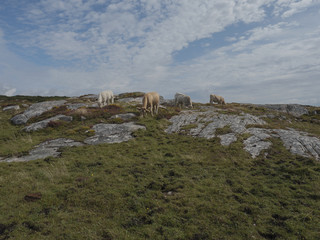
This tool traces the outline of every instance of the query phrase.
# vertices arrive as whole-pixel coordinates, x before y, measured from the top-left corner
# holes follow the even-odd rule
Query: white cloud
[[[320,86],[318,83],[320,78],[320,49],[317,47],[320,43],[320,39],[319,28],[306,35],[298,33],[304,30],[304,26],[294,26],[282,23],[262,28],[257,28],[249,31],[246,35],[245,40],[233,44],[227,47],[221,48],[209,53],[205,56],[194,60],[190,63],[186,63],[175,70],[176,78],[184,80],[183,91],[191,92],[195,89],[202,89],[206,95],[211,91],[220,94],[225,95],[228,101],[243,102],[265,102],[276,103],[283,102],[288,103],[297,102],[307,104],[319,104],[320,100],[319,96]],[[202,101],[207,101],[206,97],[199,96],[198,99]],[[258,42],[266,39],[269,41],[262,42]],[[195,79],[202,79],[196,82]]]
[[[131,59],[135,65],[150,63],[150,58],[155,66],[170,61],[172,52],[187,47],[189,43],[198,39],[209,37],[214,33],[222,30],[227,26],[238,21],[242,21],[247,23],[261,20],[265,15],[263,6],[271,0],[261,0],[253,2],[242,1],[206,0],[200,1],[186,0],[178,2],[166,1],[140,1],[136,0],[114,1],[110,5],[92,0],[86,2],[78,1],[55,1],[43,0],[38,4],[30,5],[28,13],[23,19],[38,27],[29,33],[29,41],[24,45],[41,47],[48,54],[58,59],[81,60],[86,64],[106,62],[106,58],[113,64],[114,59]],[[99,11],[92,11],[93,7],[99,5]],[[126,64],[132,64],[129,60]]]
[[[291,16],[302,11],[311,6],[319,4],[319,1],[315,0],[280,0],[275,2],[276,8],[275,13],[278,15],[282,14],[280,15],[284,18],[290,17]]]
[[[110,88],[116,92],[136,90],[146,91],[157,90],[166,97],[171,97],[177,90],[192,93],[199,101],[208,101],[200,93],[207,94],[211,91],[219,91],[232,101],[265,102],[269,99],[276,101],[320,102],[319,97],[314,94],[317,87],[313,86],[319,77],[319,30],[314,20],[320,17],[315,15],[312,20],[304,15],[305,20],[293,18],[296,13],[304,13],[311,7],[319,6],[318,1],[304,0],[258,0],[254,1],[242,0],[233,1],[217,0],[203,0],[199,1],[189,0],[174,1],[168,0],[90,0],[86,1],[76,0],[42,0],[31,3],[24,2],[21,16],[15,18],[28,28],[28,32],[17,28],[10,40],[21,48],[44,51],[48,58],[65,63],[64,67],[42,66],[23,60],[17,55],[9,51],[6,43],[2,43],[0,61],[0,78],[5,84],[11,83],[18,93],[73,95]],[[212,35],[236,24],[255,27],[243,34],[239,33],[225,37],[225,47],[214,48],[216,42],[202,43],[199,47],[206,48],[205,55],[183,63],[176,62],[172,57],[175,52],[183,51],[198,40],[206,38],[211,39]],[[306,89],[310,89],[309,100],[303,97]],[[280,16],[283,22],[279,22],[276,16]],[[283,90],[290,85],[290,90]],[[304,79],[304,84],[299,83]]]

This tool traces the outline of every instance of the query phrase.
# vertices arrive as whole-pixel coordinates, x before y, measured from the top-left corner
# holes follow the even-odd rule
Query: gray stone
[[[19,125],[27,123],[27,122],[30,118],[38,116],[45,112],[50,110],[54,107],[57,107],[63,105],[67,101],[63,100],[58,100],[60,101],[49,101],[32,104],[24,113],[14,116],[11,120],[12,123],[16,125]]]
[[[74,110],[78,109],[82,107],[88,107],[88,105],[84,103],[74,103],[70,104],[67,104],[67,108],[70,110]]]
[[[116,100],[119,102],[126,103],[136,104],[140,103],[141,105],[142,101],[142,98],[144,97],[140,97],[134,98],[130,97],[128,98],[124,98]]]
[[[20,106],[18,105],[14,105],[12,106],[8,106],[3,108],[2,110],[4,111],[15,110],[19,110],[20,108]]]
[[[258,137],[256,136],[252,136],[250,137],[244,141],[244,145],[245,145],[244,149],[250,153],[253,158],[254,158],[261,154],[259,153],[263,150],[265,150],[267,149],[271,146],[271,142],[263,141]]]
[[[312,136],[308,136],[308,134],[303,132],[294,130],[295,129],[285,130],[281,129],[277,129],[275,130],[283,142],[285,147],[293,154],[295,154],[307,157],[313,157],[319,160],[320,156],[320,140],[317,138]]]
[[[119,118],[125,121],[129,120],[133,118],[138,117],[133,113],[123,113],[125,114],[120,114],[114,115],[110,118],[112,119]]]
[[[212,109],[204,112],[190,111],[183,111],[178,115],[172,117],[169,121],[172,123],[165,131],[169,133],[179,132],[183,126],[195,124],[199,127],[193,128],[189,133],[194,136],[203,137],[209,139],[215,137],[215,133],[216,129],[225,127],[226,126],[230,126],[231,130],[235,133],[240,134],[246,131],[246,126],[251,124],[258,125],[263,125],[267,123],[259,118],[255,116],[248,114],[244,114],[240,116],[236,115],[219,114]]]
[[[122,142],[127,141],[133,138],[131,134],[135,131],[141,129],[146,129],[144,126],[138,125],[133,122],[128,122],[130,123],[116,124],[99,124],[92,126],[95,131],[95,136],[90,137],[84,140],[86,141],[83,141],[87,144],[93,145],[105,143],[118,143]]]
[[[292,115],[296,117],[303,116],[301,115],[308,114],[308,111],[305,106],[297,104],[265,104],[263,105],[257,105],[260,106],[274,110],[287,113]]]
[[[165,99],[161,100],[160,98],[160,104],[168,106],[175,106],[175,100],[173,99]]]
[[[226,134],[217,136],[222,140],[220,141],[223,146],[228,146],[232,143],[238,140],[237,139],[237,138],[235,134],[234,133],[230,133]]]
[[[243,148],[250,153],[253,158],[258,157],[256,156],[260,155],[261,151],[264,150],[268,149],[272,144],[271,142],[265,140],[271,137],[271,131],[267,129],[255,128],[250,128],[245,132],[252,134],[252,136],[245,140],[244,143],[245,147]]]
[[[311,136],[304,132],[298,131],[291,129],[286,130],[282,129],[267,129],[251,128],[246,131],[253,135],[244,142],[245,146],[245,150],[247,150],[254,157],[258,156],[262,150],[269,148],[271,145],[271,143],[263,140],[271,137],[280,138],[285,146],[291,153],[306,157],[312,157],[316,159],[320,159],[320,141],[318,138]]]
[[[100,108],[98,104],[99,103],[94,103],[89,105],[88,106],[88,107],[93,108]]]
[[[183,111],[178,115],[174,116],[169,120],[172,124],[165,130],[168,133],[182,132],[183,131],[188,133],[189,135],[197,137],[203,137],[209,139],[215,137],[216,129],[229,126],[232,132],[227,134],[218,136],[221,140],[221,144],[227,146],[237,140],[237,135],[245,133],[252,134],[249,138],[244,141],[244,149],[250,153],[253,158],[257,157],[264,150],[268,149],[272,144],[267,138],[280,138],[287,149],[293,154],[308,157],[312,157],[316,159],[320,159],[320,140],[316,137],[310,136],[306,133],[290,129],[286,130],[280,129],[247,128],[248,125],[264,125],[267,123],[258,117],[249,114],[233,115],[219,114],[214,108],[203,108],[202,112],[194,111]],[[196,126],[189,130],[184,130],[183,127],[191,124]]]
[[[20,157],[13,157],[4,159],[0,159],[0,162],[24,162],[33,160],[42,159],[49,157],[57,157],[62,153],[58,150],[62,147],[82,146],[84,144],[80,142],[75,142],[74,140],[62,138],[58,138],[60,139],[56,139],[44,142],[36,146],[31,151],[30,150],[28,155]]]
[[[72,116],[60,115],[58,115],[51,118],[47,119],[46,119],[42,121],[34,123],[22,129],[27,132],[36,131],[47,127],[49,123],[49,122],[54,121],[60,120],[64,121],[68,121],[69,122],[73,120]]]

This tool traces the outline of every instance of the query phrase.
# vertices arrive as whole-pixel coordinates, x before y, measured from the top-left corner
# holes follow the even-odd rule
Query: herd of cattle
[[[160,103],[160,95],[156,92],[148,92],[150,93],[145,93],[142,99],[142,107],[137,109],[141,112],[142,116],[145,116],[147,112],[150,112],[153,117],[153,113],[158,114],[158,110]],[[176,93],[175,96],[174,100],[175,106],[179,106],[180,108],[184,107],[193,108],[192,103],[190,96],[180,93]],[[98,96],[98,104],[100,108],[106,105],[114,103],[114,95],[112,91],[108,90],[106,91],[102,91]],[[218,104],[225,104],[224,98],[220,96],[214,94],[210,94],[210,104],[213,104],[214,102]]]

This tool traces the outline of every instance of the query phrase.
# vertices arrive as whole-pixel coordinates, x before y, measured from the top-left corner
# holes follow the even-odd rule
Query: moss
[[[222,135],[226,134],[231,133],[233,132],[230,127],[231,126],[226,126],[222,128],[217,128],[215,132],[216,135]]]
[[[193,128],[197,128],[199,126],[196,124],[187,124],[189,125],[185,125],[181,127],[181,130],[187,131],[193,129]]]
[[[145,93],[143,92],[126,92],[128,93],[123,93],[118,95],[118,97],[117,95],[118,99],[127,98],[132,98],[143,97]]]

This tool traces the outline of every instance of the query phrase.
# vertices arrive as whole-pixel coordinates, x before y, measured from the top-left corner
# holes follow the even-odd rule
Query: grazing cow
[[[176,93],[175,96],[175,104],[176,106],[180,106],[181,109],[182,107],[183,106],[189,107],[193,108],[192,103],[190,96],[180,93]]]
[[[160,101],[160,97],[158,93],[156,92],[149,92],[144,95],[142,101],[142,107],[137,109],[142,113],[143,118],[146,114],[146,112],[150,112],[153,117],[154,112],[155,113],[158,114],[158,110]],[[149,109],[150,107],[150,111]]]
[[[225,103],[225,101],[223,97],[221,96],[216,95],[214,94],[210,94],[210,104],[213,104],[213,102],[224,105]]]
[[[99,96],[98,97],[98,104],[100,108],[101,108],[106,105],[107,105],[114,103],[114,96],[112,91],[111,90],[108,90],[100,92]]]

